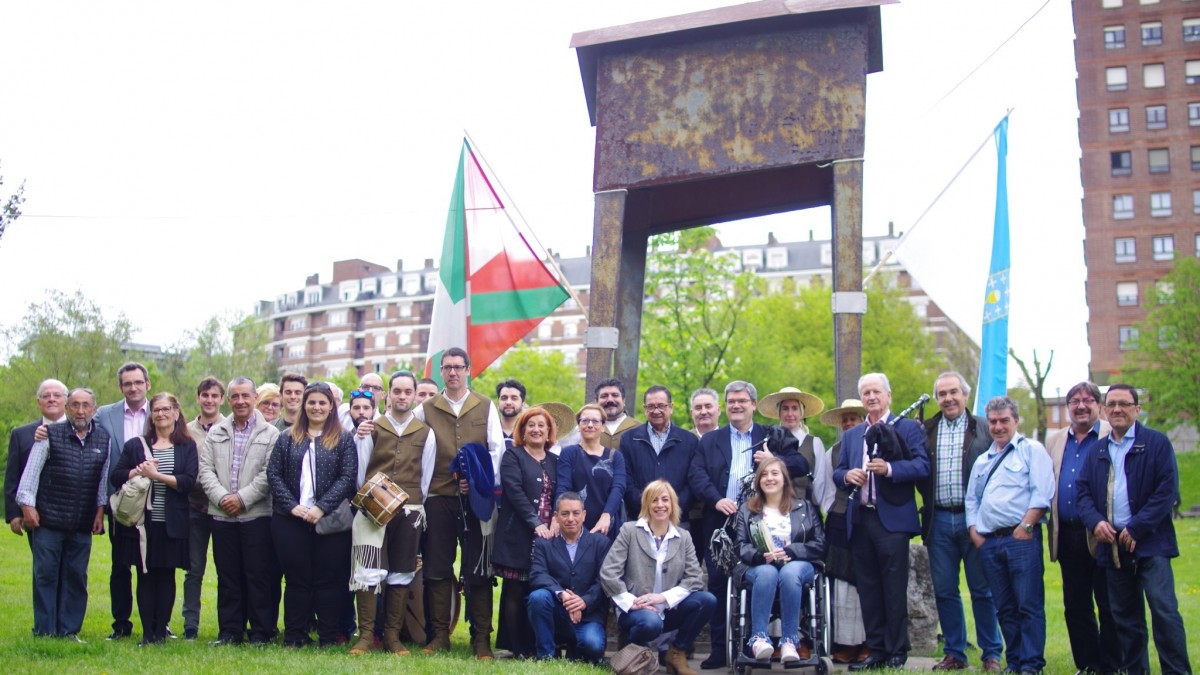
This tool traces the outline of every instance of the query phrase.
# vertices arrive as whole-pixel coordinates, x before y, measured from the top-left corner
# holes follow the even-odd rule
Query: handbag
[[[151,482],[149,478],[139,475],[129,479],[116,491],[110,496],[109,503],[112,514],[117,523],[127,527],[136,527],[144,523],[151,490]],[[144,459],[147,455],[145,438],[141,438],[144,450]]]
[[[659,666],[658,653],[653,649],[632,643],[630,643],[614,654],[609,663],[616,674],[621,675],[650,675],[658,672]]]
[[[343,499],[333,511],[322,516],[315,525],[315,532],[319,535],[324,535],[345,532],[351,529],[354,516],[348,499]],[[317,475],[315,461],[316,444],[312,443],[308,452],[312,468],[313,481],[315,485]]]

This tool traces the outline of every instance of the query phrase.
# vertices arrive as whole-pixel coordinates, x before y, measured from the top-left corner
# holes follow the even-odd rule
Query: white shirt
[[[667,604],[654,607],[660,616],[668,609],[675,607],[690,595],[691,591],[681,586],[663,590],[662,569],[668,549],[668,543],[671,539],[681,537],[675,525],[670,525],[661,543],[657,548],[654,585],[651,592],[663,594]],[[629,612],[632,605],[638,598],[626,590],[611,599],[624,612]],[[640,517],[637,522],[637,526],[651,542],[651,548],[655,549],[654,535],[646,519]]]

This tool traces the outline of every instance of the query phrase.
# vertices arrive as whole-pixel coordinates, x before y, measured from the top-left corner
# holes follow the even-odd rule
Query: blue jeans
[[[944,653],[966,663],[967,634],[959,581],[960,562],[965,571],[970,593],[977,640],[982,651],[981,659],[999,658],[1003,649],[996,610],[981,559],[980,552],[971,541],[965,521],[965,514],[935,509],[927,547],[938,615],[944,638]]]
[[[606,644],[605,626],[598,622],[590,621],[581,621],[577,624],[572,624],[568,614],[553,593],[547,589],[538,589],[531,592],[526,601],[529,620],[534,632],[536,644],[536,657],[541,658],[552,658],[555,654],[556,640],[558,636],[574,639],[576,658],[595,664],[603,656]]]
[[[1045,666],[1044,652],[1046,636],[1046,626],[1044,606],[1044,566],[1041,529],[1039,525],[1033,532],[1033,539],[1026,541],[1016,539],[1011,535],[987,538],[980,550],[984,568],[997,608],[999,621],[1006,646],[1007,666],[1009,670],[1041,672]]]
[[[1148,658],[1147,629],[1145,619],[1145,605],[1149,604],[1155,645],[1158,650],[1161,671],[1164,675],[1191,672],[1184,625],[1178,607],[1172,568],[1169,558],[1153,557],[1137,559],[1136,564],[1126,552],[1121,557],[1121,568],[1106,568],[1106,574],[1110,604],[1124,654],[1120,670],[1132,674],[1150,673]]]
[[[73,532],[41,527],[29,531],[33,562],[34,592],[34,635],[63,636],[78,633],[81,629],[87,606],[87,574],[91,548],[91,534],[87,532]]]
[[[810,562],[797,560],[788,562],[780,568],[772,564],[763,564],[752,567],[746,572],[746,580],[750,588],[751,639],[758,636],[767,639],[767,628],[770,618],[770,613],[777,591],[780,601],[781,623],[781,642],[790,642],[794,645],[799,645],[799,623],[805,584],[811,583],[816,573]]]
[[[618,615],[618,626],[628,634],[630,642],[644,646],[665,632],[676,630],[676,636],[671,645],[681,650],[690,651],[694,641],[702,628],[707,625],[716,606],[716,599],[714,595],[705,591],[694,592],[673,608],[666,610],[664,617],[651,609],[638,610]]]

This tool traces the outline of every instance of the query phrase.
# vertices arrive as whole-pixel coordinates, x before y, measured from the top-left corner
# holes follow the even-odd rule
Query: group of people
[[[112,544],[112,640],[132,635],[132,566],[144,645],[167,639],[175,596],[175,569],[184,569],[184,638],[198,637],[202,584],[210,541],[217,575],[218,644],[274,642],[282,599],[284,646],[351,644],[350,653],[449,650],[454,596],[462,590],[474,657],[493,659],[493,585],[502,582],[496,647],[523,658],[551,658],[564,642],[572,659],[602,661],[611,606],[624,643],[658,646],[669,672],[691,674],[687,656],[706,625],[714,646],[702,669],[725,667],[726,571],[711,543],[714,532],[727,532],[750,594],[747,640],[736,648],[753,659],[795,662],[810,658],[814,636],[800,630],[801,600],[819,562],[832,582],[834,657],[856,671],[903,666],[908,656],[909,540],[919,534],[927,545],[945,649],[936,670],[966,669],[966,627],[957,579],[965,568],[984,670],[999,671],[1002,652],[1010,672],[1040,672],[1044,666],[1043,524],[1062,573],[1066,621],[1076,665],[1085,672],[1149,672],[1143,601],[1148,599],[1163,672],[1191,672],[1169,561],[1178,554],[1170,514],[1179,489],[1173,449],[1165,436],[1138,423],[1138,391],[1112,384],[1103,400],[1096,385],[1080,382],[1067,395],[1073,424],[1041,444],[1018,433],[1018,406],[1006,396],[990,400],[983,419],[966,412],[969,386],[959,373],[943,373],[932,387],[940,411],[924,423],[892,414],[889,379],[879,372],[861,377],[856,398],[827,411],[820,398],[790,386],[762,398],[748,381],[731,381],[723,390],[726,425],[718,427],[721,395],[707,388],[690,395],[693,431],[672,424],[673,392],[656,384],[643,392],[644,424],[628,415],[622,381],[602,381],[578,412],[559,405],[529,406],[519,380],[499,383],[495,401],[469,388],[469,354],[453,347],[438,362],[444,387],[406,371],[368,375],[346,396],[334,386],[289,373],[276,385],[205,378],[196,389],[200,415],[188,422],[173,394],[154,393],[145,367],[131,362],[117,372],[124,400],[98,408],[91,391],[46,379],[36,393],[43,418],[13,431],[6,477],[6,518],[14,534],[28,533],[34,564],[34,634],[78,638],[87,603],[86,576],[92,536],[108,530]],[[364,483],[380,473],[408,494],[408,502],[381,526],[349,505]],[[145,524],[133,529],[114,522],[108,504],[112,493],[139,476],[150,481]],[[816,416],[843,431],[829,451],[804,422]],[[778,640],[767,633],[774,605],[778,605]],[[780,425],[757,424],[755,411]]]

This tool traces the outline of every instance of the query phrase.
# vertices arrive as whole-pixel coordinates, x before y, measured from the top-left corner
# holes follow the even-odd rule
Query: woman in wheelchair
[[[773,603],[778,592],[781,614],[780,662],[784,664],[801,660],[797,650],[804,585],[813,581],[815,570],[810,561],[822,560],[824,552],[824,533],[819,515],[812,503],[795,495],[787,468],[779,458],[770,458],[761,463],[754,476],[754,493],[739,509],[736,525],[736,542],[739,558],[749,567],[744,578],[750,587],[750,650],[755,660],[769,660],[774,650],[766,631]]]

